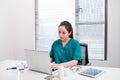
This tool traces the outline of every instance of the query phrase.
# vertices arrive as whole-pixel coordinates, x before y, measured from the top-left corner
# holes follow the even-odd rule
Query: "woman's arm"
[[[59,66],[69,67],[73,67],[73,66],[77,65],[78,61],[79,60],[73,60],[71,61],[58,64],[54,64],[50,67],[55,70],[59,68]]]
[[[50,56],[50,62],[53,62],[53,60]]]
[[[76,65],[77,65],[78,61],[79,60],[73,60],[68,62],[62,63],[60,64],[63,65],[65,67],[72,67]]]

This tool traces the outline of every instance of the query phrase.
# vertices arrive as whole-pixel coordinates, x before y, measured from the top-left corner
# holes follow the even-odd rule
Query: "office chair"
[[[82,61],[80,65],[89,65],[89,61],[88,52],[88,45],[85,43],[80,43],[81,50],[82,56]]]

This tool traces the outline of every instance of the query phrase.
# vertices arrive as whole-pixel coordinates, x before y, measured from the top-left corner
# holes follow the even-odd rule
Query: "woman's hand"
[[[59,68],[59,66],[69,67],[73,67],[73,66],[77,65],[78,61],[79,60],[73,60],[68,62],[57,64],[52,64],[51,66],[52,70],[55,70]]]
[[[58,66],[63,66],[60,64],[52,64],[51,66],[52,70],[56,70],[60,67]]]

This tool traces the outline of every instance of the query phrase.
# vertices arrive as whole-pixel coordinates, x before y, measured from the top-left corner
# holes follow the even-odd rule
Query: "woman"
[[[50,56],[51,62],[55,62],[56,63],[51,66],[53,70],[55,70],[59,68],[59,66],[70,67],[74,66],[78,64],[78,62],[80,62],[82,57],[81,56],[81,51],[80,44],[77,40],[73,39],[73,29],[71,24],[67,21],[63,21],[63,23],[62,21],[58,27],[58,32],[60,39],[59,39],[55,41],[54,42],[52,45],[51,51],[50,52]]]

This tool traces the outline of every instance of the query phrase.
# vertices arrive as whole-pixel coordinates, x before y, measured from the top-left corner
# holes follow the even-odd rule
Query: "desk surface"
[[[0,80],[41,80],[45,80],[44,78],[48,75],[37,72],[31,71],[27,69],[22,72],[20,72],[20,76],[19,79],[18,78],[18,74],[17,70],[6,70],[6,68],[11,67],[16,65],[16,63],[23,62],[23,61],[8,60],[7,60],[0,62]],[[98,77],[96,78],[92,78],[80,75],[79,75],[76,73],[70,73],[70,76],[66,77],[65,80],[79,80],[77,79],[82,80],[109,80],[120,79],[120,68],[103,67],[97,67],[93,66],[96,68],[104,70],[104,73]],[[94,67],[92,66],[83,66],[82,69],[89,67]]]

